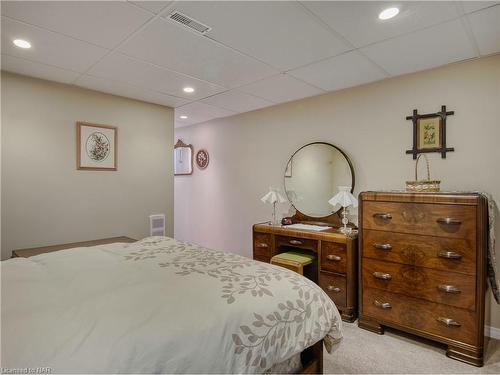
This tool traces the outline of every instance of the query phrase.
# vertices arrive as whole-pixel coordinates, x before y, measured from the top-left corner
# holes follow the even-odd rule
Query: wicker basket
[[[430,180],[430,169],[428,159],[425,154],[419,154],[416,161],[415,170],[415,181],[406,181],[406,191],[413,192],[440,192],[440,182],[442,181],[436,180]],[[424,156],[426,162],[427,170],[427,180],[418,180],[418,163],[421,156]]]

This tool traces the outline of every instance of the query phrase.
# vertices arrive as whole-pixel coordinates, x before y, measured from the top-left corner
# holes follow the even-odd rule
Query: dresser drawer
[[[272,235],[264,233],[258,233],[254,232],[253,240],[253,244],[254,258],[260,257],[261,258],[270,258],[272,254]]]
[[[471,310],[475,310],[475,276],[466,275],[450,272],[429,269],[421,267],[403,265],[363,258],[363,268],[362,272],[363,288],[367,287],[385,290],[391,292],[398,293],[417,298],[421,298],[430,301]]]
[[[343,307],[347,305],[346,278],[345,276],[333,274],[325,272],[320,272],[319,283],[320,287],[325,291],[337,306]]]
[[[477,344],[478,334],[476,327],[476,314],[470,311],[441,304],[421,300],[384,291],[370,288],[363,288],[362,306],[363,314],[376,319],[382,323],[394,324],[423,332],[423,331],[437,336],[459,341],[473,345]],[[446,324],[447,319],[452,319],[448,321],[449,325]],[[482,330],[479,334],[483,334]]]
[[[363,242],[362,255],[366,257],[410,265],[420,266],[435,269],[456,272],[473,275],[476,273],[476,238],[464,239],[454,239],[438,237],[392,233],[383,231],[363,230]]]
[[[322,241],[321,246],[321,269],[323,270],[340,273],[347,273],[347,253],[345,244],[330,242]]]
[[[468,238],[475,237],[476,219],[476,206],[417,203],[379,202],[367,201],[363,203],[363,219],[362,221],[363,229],[372,229],[386,231],[405,233],[457,238]]]
[[[309,239],[299,238],[284,236],[276,236],[276,247],[283,246],[294,247],[298,248],[305,249],[317,252],[318,245],[318,241]]]

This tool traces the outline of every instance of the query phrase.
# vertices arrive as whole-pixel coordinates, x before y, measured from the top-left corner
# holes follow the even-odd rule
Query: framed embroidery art
[[[77,122],[77,170],[103,170],[117,171],[117,128],[112,126],[93,124],[81,122]]]
[[[209,156],[208,152],[204,149],[202,149],[198,151],[196,155],[196,163],[199,169],[204,170],[202,169],[206,169],[209,163]]]
[[[413,112],[412,116],[407,116],[406,120],[412,120],[413,126],[413,148],[406,151],[406,154],[413,154],[413,159],[417,159],[417,155],[423,153],[436,152],[441,153],[442,158],[446,158],[446,153],[454,151],[453,147],[447,147],[446,140],[446,124],[447,116],[453,115],[455,111],[447,111],[446,106],[443,105],[440,112],[425,114],[418,114],[416,108]]]
[[[442,147],[442,124],[441,117],[437,116],[435,117],[425,118],[421,118],[417,120],[417,150],[431,150],[433,151],[438,150]]]

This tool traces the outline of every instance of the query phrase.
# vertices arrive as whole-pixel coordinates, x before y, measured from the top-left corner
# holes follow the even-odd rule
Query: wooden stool
[[[292,251],[288,252],[281,253],[272,257],[270,263],[273,264],[278,265],[296,272],[303,275],[303,270],[304,266],[311,264],[315,258],[315,255],[299,252]]]

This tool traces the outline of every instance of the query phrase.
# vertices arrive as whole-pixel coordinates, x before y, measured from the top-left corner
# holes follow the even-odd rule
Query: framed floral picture
[[[406,120],[411,120],[413,127],[413,142],[412,149],[406,150],[406,154],[412,154],[415,161],[417,158],[418,154],[436,152],[440,153],[442,158],[446,158],[446,153],[455,151],[454,147],[448,147],[446,141],[447,121],[447,117],[454,115],[454,111],[448,111],[445,104],[441,106],[441,111],[435,113],[419,114],[417,109],[414,109],[412,116],[406,116]]]
[[[209,155],[207,150],[203,149],[200,149],[196,154],[196,163],[199,169],[204,170],[202,169],[206,169],[209,163]]]
[[[81,122],[77,122],[76,126],[77,134],[77,170],[108,170],[117,171],[117,128],[112,126],[87,123]]]
[[[417,150],[438,150],[442,148],[442,124],[441,117],[437,116],[435,117],[423,118],[417,119]]]

